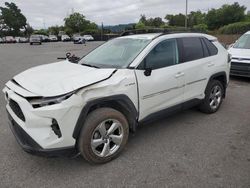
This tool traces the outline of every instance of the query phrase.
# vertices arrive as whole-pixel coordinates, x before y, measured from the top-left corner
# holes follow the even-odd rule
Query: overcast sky
[[[74,11],[79,12],[83,14],[90,20],[95,22],[100,26],[102,22],[106,25],[111,25],[125,23],[132,23],[137,22],[141,14],[145,14],[147,17],[160,17],[164,18],[166,14],[170,14],[185,13],[185,0],[13,0],[12,2],[16,3],[22,11],[22,12],[27,18],[29,23],[35,28],[40,28],[47,27],[53,25],[63,25],[63,19],[68,15]],[[232,3],[236,1],[236,0],[189,0],[189,11],[194,11],[198,10],[205,11],[212,8],[217,8],[226,3]],[[250,0],[238,0],[241,5],[245,5],[250,11]],[[0,6],[3,6],[6,0],[0,0]]]

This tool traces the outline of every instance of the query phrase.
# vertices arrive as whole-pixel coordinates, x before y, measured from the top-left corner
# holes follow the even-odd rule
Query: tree
[[[0,14],[0,32],[1,32],[7,27],[5,23],[4,22],[4,21],[1,16]]]
[[[44,29],[42,29],[34,31],[34,34],[43,35],[48,35],[48,30]]]
[[[147,26],[158,27],[160,27],[165,24],[162,19],[163,18],[157,17],[155,18],[149,18],[147,21]]]
[[[93,30],[94,29],[98,29],[97,25],[96,24],[91,22],[85,18],[85,16],[79,13],[74,13],[70,15],[68,15],[70,16],[64,19],[65,23],[66,32],[69,34],[84,32],[84,31],[89,29]]]
[[[28,23],[26,27],[25,34],[26,36],[30,36],[34,31],[34,30]]]
[[[145,28],[145,24],[143,22],[139,21],[135,26],[135,29],[144,29]]]
[[[147,25],[147,20],[145,15],[143,14],[142,14],[140,19],[138,23],[143,23],[141,24]]]
[[[141,17],[139,21],[136,25],[135,28],[139,28],[141,29],[147,27],[160,27],[164,25],[165,24],[162,19],[163,18],[158,17],[152,18],[147,19],[145,15],[141,15]]]
[[[20,9],[17,7],[15,3],[11,3],[5,2],[5,6],[7,7],[0,7],[1,13],[1,20],[2,20],[4,24],[3,24],[5,28],[6,29],[14,35],[18,35],[19,34],[21,29],[25,29],[26,31],[27,21],[26,17],[22,14]]]
[[[189,15],[188,16],[188,25],[189,27],[193,27],[195,25],[205,24],[205,22],[206,14],[201,12],[202,11],[191,11]]]
[[[181,14],[177,14],[179,15],[167,15],[166,14],[165,19],[168,20],[168,25],[173,26],[179,26],[183,27],[185,24],[185,15]]]
[[[64,26],[59,26],[55,25],[57,26],[52,26],[48,28],[48,33],[54,35],[58,35],[60,31],[64,31],[65,27],[64,29]]]
[[[245,15],[246,6],[240,6],[239,3],[235,2],[234,4],[230,5],[223,5],[221,8],[217,9],[212,9],[209,11],[208,12],[206,18],[206,22],[208,26],[208,28],[212,30],[217,29],[225,25],[226,25],[237,22],[244,21],[246,16]]]

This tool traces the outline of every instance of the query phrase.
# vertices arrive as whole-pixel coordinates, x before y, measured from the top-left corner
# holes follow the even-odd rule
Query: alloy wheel
[[[101,157],[105,157],[109,156],[113,154],[119,149],[123,139],[124,133],[124,131],[122,125],[118,120],[113,119],[109,119],[102,122],[97,126],[92,135],[91,140],[91,146],[92,150],[97,156]]]
[[[216,110],[219,106],[221,102],[222,98],[222,88],[220,86],[216,85],[212,88],[210,95],[209,100],[210,107],[214,110]]]

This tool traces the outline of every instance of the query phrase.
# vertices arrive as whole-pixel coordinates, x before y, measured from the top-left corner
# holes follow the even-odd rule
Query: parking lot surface
[[[140,126],[135,135],[131,135],[125,150],[120,157],[109,163],[102,165],[90,165],[81,157],[73,159],[61,158],[47,158],[35,156],[25,153],[19,146],[9,128],[5,107],[4,95],[0,94],[0,187],[71,187],[200,187],[235,187],[250,188],[250,79],[232,78],[228,90],[227,97],[220,109],[216,114],[209,115],[203,114],[195,109],[185,111],[155,122]],[[0,45],[0,88],[15,75],[31,67],[56,61],[58,57],[64,57],[66,52],[70,51],[79,56],[83,55],[102,43],[99,42],[90,42],[85,46],[59,42],[31,46],[27,44],[8,44]]]

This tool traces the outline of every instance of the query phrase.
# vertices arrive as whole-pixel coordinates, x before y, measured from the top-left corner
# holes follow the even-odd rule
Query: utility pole
[[[186,30],[188,26],[188,14],[187,16],[188,12],[188,0],[186,0],[186,11],[185,22],[185,26]]]
[[[46,26],[44,18],[43,20],[43,24],[44,30],[46,30]]]

